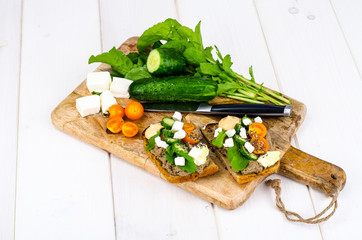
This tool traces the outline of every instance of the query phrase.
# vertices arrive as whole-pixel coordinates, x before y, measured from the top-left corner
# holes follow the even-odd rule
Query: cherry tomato
[[[122,133],[127,137],[131,137],[135,136],[138,132],[138,128],[136,124],[131,122],[125,122],[122,127]]]
[[[191,132],[186,132],[186,137],[182,139],[184,141],[182,142],[187,142],[193,145],[198,144],[196,143],[200,142],[200,139],[198,139],[195,133]]]
[[[249,125],[249,129],[248,132],[251,137],[254,135],[257,135],[261,137],[265,137],[267,132],[267,130],[264,124],[256,122],[253,123]]]
[[[107,128],[110,132],[114,133],[118,133],[121,132],[123,124],[124,124],[124,121],[122,117],[113,117],[115,118],[111,118],[107,123]]]
[[[253,152],[254,153],[259,155],[261,154],[265,154],[269,149],[269,144],[265,138],[263,137],[259,137],[258,135],[254,135],[256,136],[253,136],[250,142],[255,148]]]
[[[125,110],[125,115],[131,120],[136,120],[140,119],[143,115],[144,111],[144,109],[141,103],[134,101],[127,103]]]
[[[117,116],[119,116],[123,118],[125,114],[125,109],[120,105],[116,104],[109,107],[109,118],[119,117]]]
[[[190,123],[184,122],[183,126],[183,130],[186,132],[190,132],[194,130],[195,129],[195,125],[194,125]]]

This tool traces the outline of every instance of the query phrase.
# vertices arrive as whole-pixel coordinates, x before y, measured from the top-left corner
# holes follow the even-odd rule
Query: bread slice
[[[213,160],[210,154],[209,154],[207,162],[203,165],[199,166],[199,168],[203,168],[203,171],[199,173],[197,170],[195,173],[187,173],[186,175],[186,171],[179,169],[177,169],[185,175],[178,175],[172,172],[172,171],[168,169],[163,167],[163,163],[160,158],[163,156],[158,156],[152,153],[151,151],[146,151],[149,157],[166,179],[168,181],[171,183],[180,183],[189,181],[193,181],[199,178],[211,175],[219,171],[219,170],[218,166],[214,163],[214,158]],[[148,140],[145,136],[145,132],[147,128],[143,131],[142,135],[145,148],[148,144]],[[201,142],[207,143],[205,139],[202,139]],[[159,148],[156,145],[155,148]],[[178,167],[174,167],[172,168],[176,168]]]
[[[243,184],[251,181],[262,176],[266,176],[271,174],[278,170],[278,169],[280,165],[280,160],[279,160],[273,165],[267,168],[265,168],[261,171],[257,171],[254,173],[244,174],[241,172],[237,172],[231,168],[231,166],[227,156],[227,149],[223,147],[222,148],[212,147],[216,150],[215,151],[219,158],[227,168],[228,171],[239,184]],[[218,126],[217,122],[212,124],[208,124],[202,131],[203,134],[205,138],[208,142],[210,147],[211,146],[213,145],[211,143],[214,138],[214,134],[215,130]],[[250,166],[250,161],[249,164]]]

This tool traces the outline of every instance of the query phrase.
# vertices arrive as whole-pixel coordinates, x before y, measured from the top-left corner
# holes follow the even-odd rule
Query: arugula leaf
[[[235,82],[224,82],[219,84],[218,85],[218,89],[217,94],[219,95],[223,93],[238,89],[239,87],[240,89],[240,85]]]
[[[216,53],[220,60],[222,61],[223,59],[222,55],[221,54],[221,53],[216,45],[214,45],[215,49],[216,49]]]
[[[206,58],[205,60],[204,52],[202,49],[198,49],[194,47],[189,47],[184,51],[183,55],[188,63],[191,65],[195,66],[199,66],[202,63],[206,63]]]
[[[238,145],[237,145],[234,140],[234,146],[227,149],[227,153],[228,159],[233,170],[238,172],[246,168],[249,162],[249,160],[243,157],[239,151],[238,149]]]
[[[166,156],[166,160],[172,164],[174,165],[174,160],[175,156],[174,155],[167,152],[167,149],[172,147],[170,145],[166,150],[166,154],[165,152]]]
[[[157,24],[151,27],[144,32],[138,40],[138,42],[137,47],[139,52],[143,52],[147,47],[156,42],[162,40],[171,41],[169,40],[185,39],[184,37],[179,34],[177,30],[181,27],[181,25],[177,20],[169,18],[164,21]]]
[[[170,41],[161,46],[160,48],[172,48],[176,50],[181,53],[183,53],[184,52],[186,48],[190,47],[191,45],[187,40],[181,39],[183,40],[176,40]]]
[[[131,52],[127,55],[126,56],[131,60],[133,64],[137,64],[139,58],[139,54],[135,52]]]
[[[102,93],[103,92],[99,92],[93,91],[91,93],[92,95],[96,95],[100,96]]]
[[[252,66],[250,66],[249,69],[249,73],[251,77],[251,81],[255,83],[255,79],[254,78]]]
[[[155,42],[151,48],[151,49],[155,49],[160,48],[163,44],[162,45],[161,41],[156,41],[158,42]]]
[[[220,74],[221,72],[221,70],[218,65],[210,63],[200,63],[200,72],[203,74],[207,75],[216,76]]]
[[[226,131],[224,130],[222,130],[218,135],[212,142],[213,145],[216,146],[220,148],[223,146],[224,140],[226,136]]]
[[[196,172],[196,165],[193,160],[193,158],[187,154],[181,154],[179,155],[185,158],[185,166],[177,166],[177,167],[186,171],[192,173]]]
[[[231,57],[230,55],[226,55],[223,59],[222,62],[222,66],[225,72],[231,77],[235,77],[234,73],[231,69],[231,67],[233,63],[231,61]]]
[[[205,53],[205,57],[208,62],[213,63],[214,63],[215,65],[216,61],[213,57],[212,52],[213,48],[210,46],[208,47],[207,47],[204,49]]]
[[[203,50],[202,36],[201,33],[201,21],[199,21],[195,28],[194,32],[191,33],[189,37],[189,41],[193,44],[193,46],[202,50]]]
[[[152,77],[148,71],[146,66],[140,66],[142,67],[137,67],[130,70],[125,76],[125,78],[131,80],[135,81],[136,80],[148,78],[152,78]]]
[[[147,151],[148,151],[152,150],[155,146],[155,138],[159,136],[160,136],[161,130],[159,130],[158,133],[153,136],[149,139],[148,144],[145,149]]]
[[[100,62],[110,64],[114,70],[124,75],[133,68],[133,63],[131,59],[121,51],[116,49],[114,46],[109,52],[107,52],[100,54],[96,56],[93,55],[89,58],[88,63]]]

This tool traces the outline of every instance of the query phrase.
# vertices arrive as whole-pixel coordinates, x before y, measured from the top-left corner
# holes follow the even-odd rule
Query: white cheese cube
[[[174,136],[173,137],[173,138],[178,139],[182,139],[186,137],[186,132],[183,130],[182,130],[175,132]]]
[[[110,90],[113,96],[117,98],[129,98],[130,96],[128,90],[128,89],[130,85],[133,81],[126,79],[117,77],[113,77],[113,80],[110,86]]]
[[[218,133],[222,132],[222,127],[221,129],[220,127],[216,129],[214,134],[214,138],[215,138],[220,134]]]
[[[246,118],[244,119],[243,120],[243,124],[246,126],[250,125],[252,122],[250,119]]]
[[[178,166],[185,166],[185,158],[183,157],[177,157],[173,160],[175,161],[175,165]]]
[[[261,117],[257,116],[255,119],[254,117],[254,121],[258,123],[262,123],[263,122]]]
[[[183,128],[184,123],[180,121],[175,121],[173,125],[172,126],[171,131],[176,132],[182,130]]]
[[[106,72],[92,72],[87,74],[87,82],[86,82],[88,90],[91,92],[102,92],[106,90],[109,90],[111,82],[111,77],[109,72],[105,71]]]
[[[165,148],[165,149],[169,146],[165,141],[161,140],[161,139],[160,137],[156,137],[155,140],[156,145],[161,148]]]
[[[115,98],[113,96],[109,90],[105,90],[100,96],[100,97],[102,112],[105,113],[107,112],[110,106],[117,104],[117,102]]]
[[[240,128],[240,132],[239,135],[243,138],[247,138],[247,133],[245,128]]]
[[[233,139],[231,138],[227,138],[224,143],[223,146],[226,147],[233,147],[234,145]]]
[[[246,142],[244,145],[244,146],[250,154],[251,153],[254,151],[255,147],[254,146],[249,143],[251,142]]]
[[[227,131],[226,130],[226,135],[230,138],[234,136],[236,132],[236,130],[235,129],[231,129]]]
[[[100,110],[100,97],[97,95],[92,95],[90,96],[81,97],[77,99],[76,100],[76,107],[78,111],[82,117],[89,116],[87,115],[98,113]]]
[[[172,118],[177,121],[181,121],[182,120],[182,116],[180,112],[175,112]]]

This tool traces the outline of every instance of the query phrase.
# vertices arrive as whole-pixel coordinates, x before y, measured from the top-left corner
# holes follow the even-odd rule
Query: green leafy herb
[[[151,74],[148,72],[146,66],[140,66],[142,67],[137,67],[130,70],[124,77],[130,80],[136,80],[148,78],[152,78]]]
[[[159,135],[160,137],[161,130],[159,130],[157,134],[153,136],[149,139],[148,144],[145,149],[147,151],[148,151],[152,150],[155,146],[155,137],[156,139]]]
[[[92,95],[97,95],[99,96],[103,93],[101,92],[100,92],[92,91]]]
[[[196,172],[196,165],[193,160],[192,157],[191,158],[188,154],[187,157],[188,155],[191,159],[192,160],[187,159],[184,155],[183,157],[185,157],[185,166],[176,166],[188,172],[192,173]]]
[[[202,63],[206,63],[205,55],[203,50],[193,47],[189,47],[184,51],[183,55],[188,63],[191,65],[195,66],[199,66]]]
[[[206,63],[200,63],[200,72],[205,75],[216,76],[218,76],[221,72],[222,71],[217,64],[208,63],[204,62]]]
[[[227,153],[228,159],[233,170],[238,172],[246,168],[249,162],[249,160],[243,157],[239,151],[238,146],[238,144],[234,142],[234,146],[227,149]]]
[[[176,40],[170,41],[161,46],[160,48],[172,48],[181,53],[179,54],[182,54],[185,50],[187,48],[191,46],[189,42],[187,40],[184,39],[180,40]]]
[[[213,145],[216,146],[220,148],[223,146],[224,140],[226,136],[226,131],[224,130],[222,130],[218,135],[212,142]]]
[[[218,95],[221,95],[223,93],[232,91],[237,89],[241,87],[240,86],[238,83],[234,82],[224,82],[219,84],[218,85]]]
[[[88,63],[100,62],[110,64],[114,70],[124,75],[128,73],[133,67],[133,63],[131,59],[121,51],[116,49],[114,46],[109,52],[106,52],[96,56],[92,55],[89,59]]]

